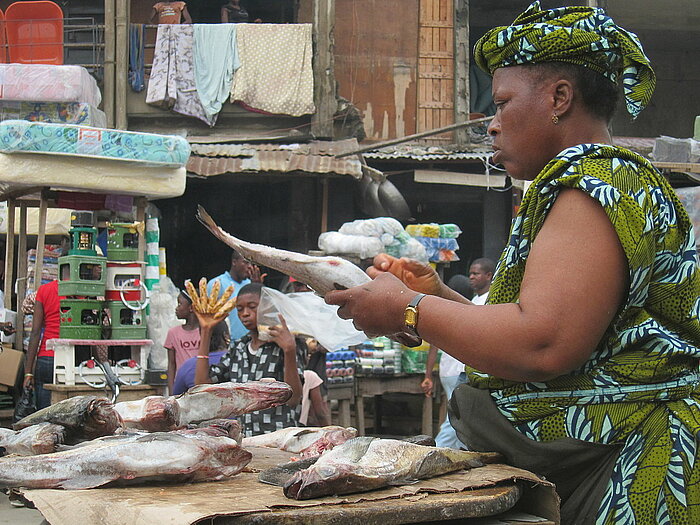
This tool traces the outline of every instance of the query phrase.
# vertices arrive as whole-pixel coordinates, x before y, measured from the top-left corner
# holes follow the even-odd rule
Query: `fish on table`
[[[45,422],[63,426],[66,430],[65,439],[66,443],[73,443],[83,440],[89,440],[97,437],[115,434],[116,430],[122,427],[122,420],[119,414],[115,411],[114,406],[108,399],[95,396],[76,396],[64,400],[37,411],[13,424],[13,430],[19,430]]]
[[[206,432],[193,432],[184,431],[102,437],[68,450],[36,456],[16,456],[0,458],[0,488],[26,487],[31,488],[89,489],[109,484],[133,484],[149,482],[181,482],[214,481],[228,478],[240,472],[252,459],[251,453],[242,448],[235,440],[223,435],[210,435]]]
[[[343,443],[357,436],[356,428],[330,425],[325,427],[290,427],[251,437],[244,437],[242,442],[243,446],[254,446],[274,448],[293,453],[300,453],[302,458],[317,456],[323,452]]]
[[[500,461],[502,457],[496,453],[469,452],[439,447],[430,447],[392,439],[383,439],[371,437],[357,437],[321,455],[318,460],[306,469],[295,473],[284,485],[284,493],[287,497],[301,500],[337,494],[347,494],[372,490],[392,485],[405,484],[459,470],[473,468]]]
[[[51,453],[56,451],[58,446],[64,443],[65,437],[65,428],[60,425],[44,422],[15,431],[10,429],[0,428],[0,455],[9,455],[11,454],[25,456]]]
[[[284,382],[274,381],[252,381],[244,383],[225,382],[221,383],[196,385],[178,396],[150,396],[140,400],[116,403],[115,408],[128,428],[150,431],[167,431],[214,419],[225,419],[235,417],[245,413],[271,408],[285,403],[292,395],[291,387]]]
[[[340,257],[328,256],[313,256],[279,249],[263,245],[251,243],[237,238],[231,235],[218,226],[202,206],[198,206],[197,218],[212,234],[238,252],[247,259],[257,264],[277,270],[306,284],[321,296],[332,290],[352,288],[366,283],[372,279],[356,265]]]

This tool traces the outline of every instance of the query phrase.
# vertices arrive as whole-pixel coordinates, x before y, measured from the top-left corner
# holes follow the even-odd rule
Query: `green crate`
[[[102,301],[91,299],[77,299],[67,298],[60,301],[60,320],[59,337],[69,339],[102,339],[102,327],[103,305]]]
[[[58,258],[59,272],[59,276],[58,291],[60,296],[79,296],[90,297],[105,296],[106,259],[104,257],[76,255],[69,255]]]
[[[108,228],[107,249],[107,258],[111,261],[135,261],[138,257],[139,234],[134,224],[111,223]]]
[[[145,339],[147,334],[147,329],[144,312],[141,310],[134,311],[129,308],[121,301],[108,301],[107,306],[110,312],[111,326],[111,333],[110,338],[115,340],[136,339]]]

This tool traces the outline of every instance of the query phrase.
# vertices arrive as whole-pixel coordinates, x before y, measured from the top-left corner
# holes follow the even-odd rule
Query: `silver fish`
[[[321,296],[332,290],[352,288],[371,281],[370,277],[357,266],[342,258],[330,256],[319,257],[278,249],[263,245],[250,243],[232,236],[217,225],[202,206],[198,206],[197,218],[216,237],[234,249],[247,259],[257,264],[277,270],[306,284]]]
[[[19,487],[40,488],[87,489],[101,486],[113,482],[120,484],[130,484],[154,481],[185,482],[221,480],[237,474],[251,461],[252,455],[241,447],[235,440],[222,436],[215,437],[201,433],[189,434],[166,432],[127,437],[121,436],[107,437],[69,450],[38,456],[0,458],[0,488]]]
[[[72,443],[87,439],[91,439],[102,436],[114,434],[116,430],[122,426],[122,421],[111,402],[107,399],[94,396],[76,396],[61,401],[38,411],[20,420],[13,425],[14,430],[20,430],[29,426],[45,422],[61,425],[66,428],[66,443]]]
[[[340,426],[327,426],[325,427],[289,427],[265,434],[249,437],[244,437],[242,442],[243,446],[254,446],[274,448],[294,453],[300,453],[303,458],[320,455],[324,450],[328,450],[357,436],[357,430],[351,427],[347,428]]]
[[[227,419],[246,413],[266,409],[285,403],[292,395],[291,387],[283,382],[252,381],[245,383],[224,382],[226,383],[196,385],[184,393],[174,397],[150,396],[141,400],[117,403],[114,408],[121,416],[128,428],[150,431],[166,431],[185,427],[190,424],[195,424],[214,419]]]
[[[18,431],[14,431],[9,429],[0,428],[0,449],[4,449],[4,453],[8,455],[12,454],[25,456],[52,453],[56,451],[57,447],[64,442],[65,436],[65,429],[63,426],[50,423],[41,423],[30,426]]]
[[[430,478],[458,470],[477,467],[500,460],[500,455],[493,453],[481,453],[460,451],[448,448],[428,447],[397,440],[368,437],[357,437],[325,453],[310,467],[293,475],[284,486],[284,493],[288,498],[307,499],[336,494],[347,494],[371,490],[393,485],[410,483],[416,480]]]

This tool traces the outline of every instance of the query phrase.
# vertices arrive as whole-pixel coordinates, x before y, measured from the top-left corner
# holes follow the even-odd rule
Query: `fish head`
[[[118,429],[123,427],[123,422],[121,417],[118,412],[114,409],[114,405],[107,398],[94,398],[89,403],[87,407],[87,415],[85,425],[85,429],[86,437],[97,437],[111,435]]]
[[[299,500],[315,498],[324,496],[348,494],[366,491],[381,487],[385,484],[379,477],[373,478],[356,474],[349,464],[330,464],[326,463],[321,465],[317,463],[307,469],[296,473],[285,483],[283,490],[286,497]]]
[[[286,403],[291,398],[293,393],[292,389],[287,383],[278,381],[250,381],[248,382],[239,384],[238,388],[253,397],[273,403],[271,406],[274,406]]]

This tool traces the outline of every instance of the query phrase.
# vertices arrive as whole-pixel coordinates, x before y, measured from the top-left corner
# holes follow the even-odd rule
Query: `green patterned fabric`
[[[621,71],[627,109],[634,118],[648,104],[655,87],[655,75],[636,35],[618,26],[599,8],[581,6],[542,10],[537,0],[510,25],[491,29],[477,43],[474,50],[476,64],[483,70],[490,74],[501,67],[548,62],[566,62],[587,67],[609,78],[613,83],[617,83]]]
[[[534,440],[548,441],[564,437],[599,443],[623,443],[623,448],[599,511],[598,523],[700,523],[700,464],[696,437],[700,431],[700,271],[691,221],[670,186],[648,161],[629,151],[608,145],[586,144],[565,149],[542,170],[528,190],[512,226],[509,242],[499,261],[489,295],[489,304],[517,302],[530,248],[561,188],[570,187],[583,191],[602,205],[619,237],[627,259],[630,285],[626,301],[586,363],[574,372],[545,383],[516,383],[487,375],[467,367],[471,386],[489,390],[499,409],[519,431]]]

